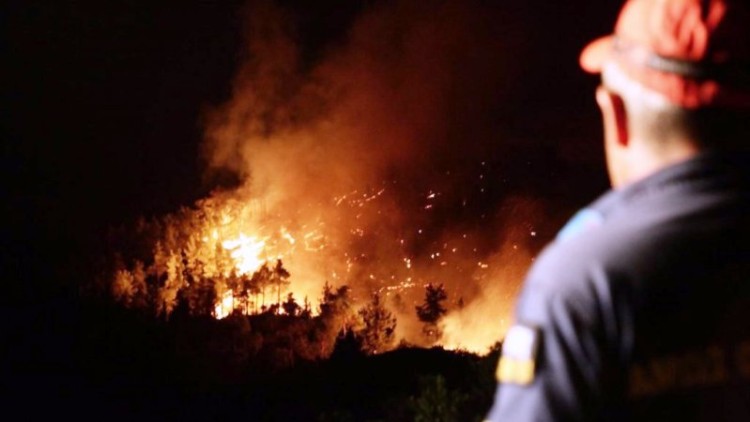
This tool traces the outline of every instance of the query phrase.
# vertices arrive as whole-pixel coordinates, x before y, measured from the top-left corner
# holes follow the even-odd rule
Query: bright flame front
[[[251,274],[260,268],[266,260],[261,258],[266,244],[265,240],[256,238],[255,236],[247,236],[243,233],[240,233],[239,238],[228,240],[222,242],[222,247],[231,252],[230,256],[234,259],[236,268],[239,274]]]

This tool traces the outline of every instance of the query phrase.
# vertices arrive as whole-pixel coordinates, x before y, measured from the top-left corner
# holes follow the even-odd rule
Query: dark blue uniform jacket
[[[533,377],[527,382],[500,375],[495,401],[488,420],[506,422],[567,420],[750,421],[750,155],[712,152],[665,169],[631,185],[607,193],[573,218],[541,255],[527,276],[515,313],[516,323],[534,335]],[[503,355],[513,352],[503,349]]]

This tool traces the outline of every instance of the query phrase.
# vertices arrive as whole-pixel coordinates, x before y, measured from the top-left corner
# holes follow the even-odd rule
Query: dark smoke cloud
[[[246,146],[266,141],[275,135],[310,126],[335,117],[346,121],[349,130],[360,136],[355,139],[326,141],[332,150],[348,141],[367,151],[369,165],[422,166],[485,158],[502,144],[492,130],[504,89],[519,80],[516,57],[525,55],[518,30],[511,25],[503,25],[503,15],[493,8],[483,8],[475,3],[454,1],[432,2],[401,1],[379,4],[368,8],[352,22],[343,46],[326,51],[312,64],[302,59],[303,41],[298,39],[289,12],[270,3],[253,4],[248,10],[247,59],[236,77],[233,101],[210,118],[208,139],[210,163],[215,166],[226,166],[244,175],[248,169],[246,157],[240,154]]]

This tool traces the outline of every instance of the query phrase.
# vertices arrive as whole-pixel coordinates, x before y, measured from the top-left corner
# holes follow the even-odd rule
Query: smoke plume
[[[524,271],[529,265],[541,214],[540,203],[505,187],[503,166],[512,160],[513,140],[503,138],[500,110],[508,107],[504,95],[519,77],[516,57],[524,54],[519,32],[509,17],[479,1],[451,0],[432,2],[406,0],[365,3],[341,32],[311,46],[300,27],[302,18],[292,8],[259,1],[247,7],[244,59],[234,81],[232,99],[206,116],[205,158],[210,170],[232,171],[242,183],[223,194],[253,209],[240,217],[248,235],[253,231],[290,238],[282,255],[296,291],[317,298],[323,283],[349,284],[359,300],[367,300],[370,291],[381,291],[398,316],[400,336],[418,342],[419,324],[414,314],[427,283],[444,285],[449,296],[444,330],[446,344],[481,349],[500,339]]]

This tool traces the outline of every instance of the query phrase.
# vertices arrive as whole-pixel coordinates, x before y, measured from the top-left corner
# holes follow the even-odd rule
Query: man
[[[725,420],[750,421],[750,15],[747,2],[726,0],[629,0],[622,9],[613,35],[593,42],[583,52],[580,63],[586,72],[601,73],[602,83],[595,96],[603,114],[606,161],[613,189],[576,215],[538,259],[528,275],[516,309],[515,322],[506,335],[496,375],[499,383],[494,405],[488,417],[490,421],[607,420],[714,421]]]

